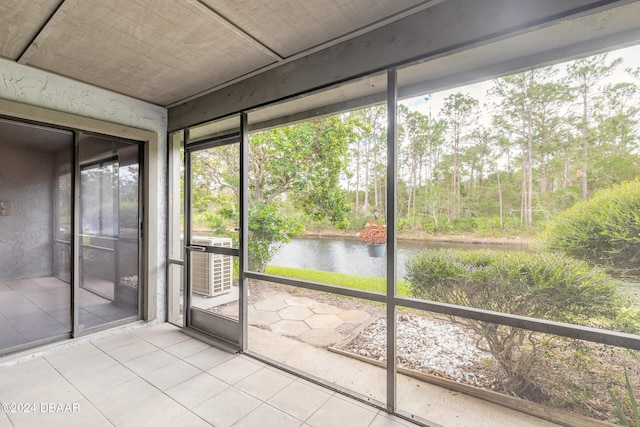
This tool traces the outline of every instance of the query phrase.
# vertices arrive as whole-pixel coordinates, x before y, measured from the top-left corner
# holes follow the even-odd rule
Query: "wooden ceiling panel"
[[[283,57],[288,57],[363,28],[415,6],[433,2],[422,0],[319,0],[310,1],[288,0],[201,0],[215,11]]]
[[[63,0],[4,0],[0,2],[0,56],[14,60],[17,60]]]
[[[20,62],[41,68],[79,80],[161,105],[167,105],[272,63],[274,59],[272,55],[243,35],[230,29],[226,23],[197,2],[165,0],[85,0],[79,1],[67,0],[56,15],[46,28]]]

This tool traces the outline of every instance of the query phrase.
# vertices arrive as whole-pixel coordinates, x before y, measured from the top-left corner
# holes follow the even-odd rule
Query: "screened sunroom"
[[[88,2],[46,1],[1,3],[0,84],[0,360],[0,377],[39,353],[113,425],[127,424],[92,398],[93,386],[66,374],[65,349],[88,344],[100,350],[93,376],[119,366],[148,382],[187,415],[210,424],[249,425],[255,407],[282,410],[292,425],[330,425],[316,413],[281,407],[276,396],[297,380],[367,408],[361,425],[417,423],[423,425],[596,425],[620,421],[631,409],[625,386],[639,394],[640,286],[637,215],[632,206],[640,173],[640,1],[321,1],[310,4],[287,1]],[[576,210],[597,212],[583,226]],[[187,404],[180,398],[187,392],[199,398]],[[18,416],[6,411],[6,423],[17,423]],[[82,360],[91,371],[91,357]]]

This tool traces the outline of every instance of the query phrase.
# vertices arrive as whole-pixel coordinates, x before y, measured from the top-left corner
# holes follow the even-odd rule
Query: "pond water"
[[[275,266],[327,271],[356,275],[386,277],[386,257],[378,258],[369,257],[366,245],[357,239],[325,238],[298,238],[282,246],[269,264]],[[403,278],[406,272],[406,262],[418,253],[426,249],[448,248],[465,249],[522,250],[527,250],[527,245],[499,245],[464,243],[450,243],[426,241],[398,241],[397,260],[398,278]]]

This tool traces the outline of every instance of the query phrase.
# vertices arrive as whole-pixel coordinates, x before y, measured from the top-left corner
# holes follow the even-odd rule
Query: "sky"
[[[459,92],[467,94],[478,100],[481,107],[485,100],[487,92],[492,86],[491,80],[434,93],[430,95],[429,101],[425,101],[425,95],[405,100],[401,103],[406,105],[412,110],[417,110],[427,115],[431,112],[435,117],[443,106],[445,98],[454,93]],[[629,47],[608,52],[608,60],[620,57],[623,57],[623,62],[609,78],[610,82],[631,81],[631,77],[626,73],[625,69],[629,67],[633,68],[640,67],[640,44]],[[488,110],[484,109],[485,113],[489,114]]]

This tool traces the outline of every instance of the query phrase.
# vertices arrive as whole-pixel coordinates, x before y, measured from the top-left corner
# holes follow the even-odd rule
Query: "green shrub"
[[[397,219],[397,231],[401,233],[403,232],[407,232],[412,231],[418,229],[417,223],[418,222],[410,218],[408,218],[402,217]]]
[[[411,292],[414,297],[507,313],[581,324],[587,324],[596,316],[612,317],[616,312],[615,298],[617,282],[609,277],[603,270],[591,267],[588,263],[557,254],[543,253],[536,254],[523,252],[479,250],[475,251],[449,250],[426,250],[408,262],[406,279],[410,282]]]
[[[430,217],[428,217],[423,219],[421,224],[420,225],[423,231],[429,232],[430,233],[434,233],[440,231],[439,225],[440,223]]]
[[[357,214],[351,211],[347,216],[347,220],[349,224],[349,228],[353,231],[359,231],[364,228],[365,224],[372,219],[372,215],[368,217]]]
[[[440,302],[518,315],[591,326],[611,326],[615,321],[621,299],[617,297],[616,287],[618,282],[607,276],[603,270],[591,267],[588,263],[557,254],[496,251],[429,250],[421,253],[408,262],[406,278],[411,296]],[[491,354],[500,370],[501,385],[506,393],[538,402],[552,402],[558,406],[567,406],[583,399],[589,392],[589,383],[576,384],[576,375],[562,375],[563,372],[574,372],[576,363],[571,357],[556,357],[572,353],[568,349],[577,345],[574,341],[508,326],[475,320],[449,316],[450,320],[472,331],[479,337],[478,346]],[[554,370],[549,369],[550,362],[565,366]],[[583,371],[588,372],[586,364],[577,364]],[[569,394],[563,392],[568,389],[579,390]]]
[[[618,270],[624,275],[640,276],[640,179],[616,185],[612,188],[595,193],[590,199],[578,203],[571,208],[559,214],[549,225],[543,235],[543,248],[564,253],[570,256],[603,264]]]

